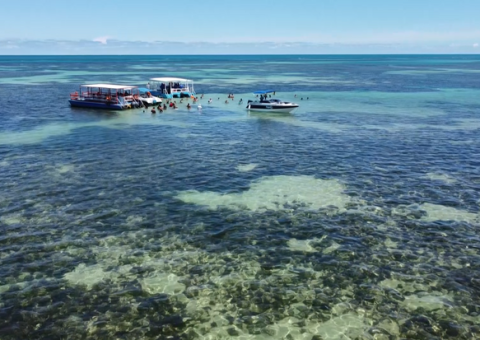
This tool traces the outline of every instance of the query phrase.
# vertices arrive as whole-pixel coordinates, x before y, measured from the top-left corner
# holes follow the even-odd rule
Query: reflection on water
[[[386,339],[407,338],[430,339],[474,339],[480,335],[480,273],[478,131],[479,90],[475,72],[480,64],[478,57],[459,56],[457,64],[432,57],[370,56],[357,57],[269,56],[261,70],[251,67],[264,57],[171,57],[178,72],[172,75],[210,80],[196,87],[205,94],[201,111],[187,109],[185,100],[178,109],[155,115],[140,109],[112,113],[70,108],[66,102],[69,92],[81,83],[101,78],[123,83],[125,74],[116,74],[108,57],[81,57],[76,56],[14,61],[0,56],[5,96],[0,96],[0,230],[0,339]],[[277,97],[300,103],[300,108],[290,115],[250,113],[238,101],[254,98],[251,91],[272,86],[279,80]],[[122,61],[139,85],[152,76],[163,57],[134,57]],[[459,78],[456,72],[435,73],[421,81],[409,74],[388,72],[409,65],[425,72],[434,65],[440,69],[466,69]],[[56,73],[33,87],[14,84],[37,82],[42,68]],[[20,102],[25,90],[42,101]],[[235,82],[212,83],[216,76],[238,78]],[[225,104],[228,92],[236,96]],[[288,74],[281,74],[288,64]]]

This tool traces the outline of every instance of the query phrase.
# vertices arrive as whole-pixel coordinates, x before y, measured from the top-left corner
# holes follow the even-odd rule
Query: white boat
[[[253,93],[256,95],[260,95],[260,100],[248,100],[246,109],[250,111],[266,112],[289,113],[295,109],[299,107],[299,105],[295,103],[279,100],[281,99],[269,98],[267,97],[269,93],[276,93],[272,90],[267,90],[263,91],[257,91]]]
[[[152,95],[148,88],[139,88],[138,89],[140,93],[138,99],[139,101],[143,103],[143,105],[147,107],[150,106],[154,106],[158,105],[162,103],[162,99],[158,97]]]
[[[188,97],[195,96],[195,92],[193,84],[193,80],[185,79],[181,78],[167,77],[161,78],[151,78],[147,85],[152,95],[167,99],[178,98],[184,98]]]

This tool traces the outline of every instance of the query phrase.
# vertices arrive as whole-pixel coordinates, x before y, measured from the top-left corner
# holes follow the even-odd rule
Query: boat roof
[[[254,94],[264,94],[276,92],[273,90],[262,90],[260,91],[255,91]]]
[[[142,87],[139,87],[138,89],[141,93],[146,92],[150,92],[150,89]]]
[[[192,80],[180,78],[170,77],[163,77],[159,78],[151,78],[149,79],[153,81],[168,82],[183,82],[192,81]]]
[[[87,85],[81,85],[82,87],[97,88],[116,89],[132,89],[137,88],[137,86],[123,85],[104,84],[91,84]]]

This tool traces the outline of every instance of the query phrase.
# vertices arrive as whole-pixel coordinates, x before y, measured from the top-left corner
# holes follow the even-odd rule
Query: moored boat
[[[106,84],[93,84],[91,85],[81,85],[79,91],[70,94],[70,104],[74,107],[83,107],[116,110],[121,110],[140,106],[138,87],[133,86]]]
[[[143,105],[147,107],[150,106],[154,106],[162,103],[162,99],[158,97],[152,95],[149,89],[145,88],[138,88],[140,94],[138,99]]]
[[[195,92],[192,80],[180,78],[168,77],[164,77],[162,78],[151,78],[147,86],[153,96],[169,99],[176,98],[184,98],[188,97],[195,96]]]
[[[246,109],[250,111],[265,112],[288,113],[299,107],[299,105],[295,103],[279,100],[281,99],[268,98],[269,93],[276,93],[272,90],[266,90],[262,91],[257,91],[253,93],[256,95],[260,95],[260,100],[248,100]]]

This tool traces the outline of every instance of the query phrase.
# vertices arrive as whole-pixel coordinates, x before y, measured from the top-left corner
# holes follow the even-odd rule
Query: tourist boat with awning
[[[188,97],[195,96],[195,92],[193,82],[193,80],[171,77],[163,77],[159,78],[151,78],[147,85],[152,95],[155,96],[168,99],[177,98],[184,98]]]
[[[121,110],[141,106],[139,99],[139,91],[137,86],[116,85],[110,84],[92,84],[90,85],[81,85],[79,91],[70,94],[70,99],[69,101],[72,107],[81,107],[105,109],[116,110]]]
[[[266,112],[289,113],[295,109],[299,107],[299,105],[295,103],[284,101],[277,99],[270,98],[268,97],[270,93],[276,93],[272,90],[255,91],[254,94],[261,97],[257,100],[248,100],[246,109],[250,111]]]

